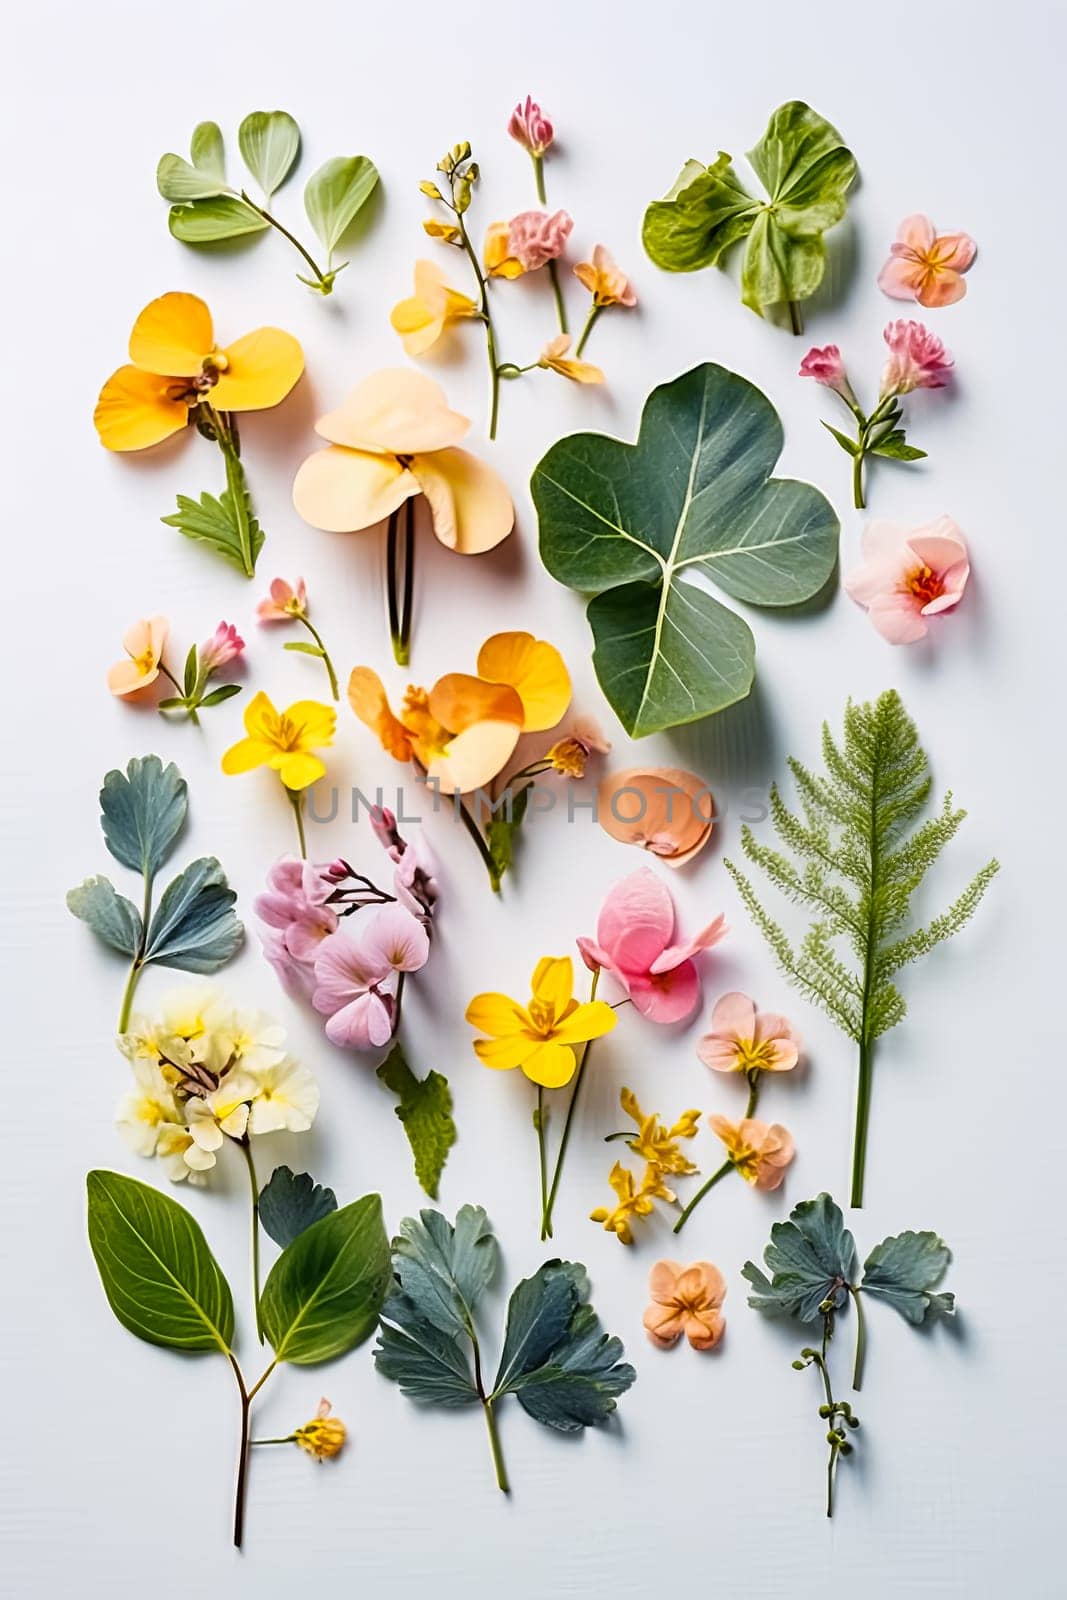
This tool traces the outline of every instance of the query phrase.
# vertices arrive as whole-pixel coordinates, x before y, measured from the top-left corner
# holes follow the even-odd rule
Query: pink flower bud
[[[524,102],[520,102],[514,109],[508,123],[508,133],[535,158],[540,158],[554,141],[554,126],[544,115],[540,106],[528,95]]]
[[[919,388],[937,389],[946,385],[954,364],[940,339],[919,322],[899,319],[889,323],[884,330],[883,336],[891,354],[882,375],[880,396],[902,395]]]
[[[370,809],[369,818],[373,832],[381,845],[391,853],[403,850],[403,842],[400,838],[397,828],[397,820],[394,813],[387,808],[375,805]]]
[[[245,647],[245,642],[238,634],[234,625],[221,621],[213,636],[200,647],[200,670],[207,675],[239,658]]]
[[[525,272],[536,270],[561,255],[573,227],[573,221],[567,212],[561,210],[551,214],[543,211],[529,211],[521,213],[512,218],[508,226],[508,254],[520,261]]]
[[[855,396],[848,379],[844,363],[837,345],[829,345],[821,348],[813,347],[802,360],[799,370],[799,376],[812,378],[817,382],[833,390],[850,404],[855,404]]]

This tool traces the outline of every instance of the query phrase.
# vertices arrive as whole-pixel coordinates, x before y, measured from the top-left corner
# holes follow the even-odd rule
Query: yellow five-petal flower
[[[501,1071],[520,1067],[527,1079],[545,1088],[559,1088],[570,1081],[577,1066],[574,1045],[587,1042],[611,1032],[617,1021],[616,1013],[605,1001],[576,1002],[573,997],[573,964],[570,957],[540,959],[532,977],[532,998],[525,1008],[502,993],[482,993],[473,999],[465,1012],[468,1023],[490,1037],[474,1040],[474,1050],[483,1064]]]
[[[247,736],[227,750],[222,759],[222,770],[228,774],[243,773],[265,765],[278,772],[284,785],[292,791],[301,791],[326,774],[326,764],[314,753],[315,749],[333,744],[336,726],[336,713],[332,708],[313,700],[297,701],[282,713],[277,710],[266,694],[259,692],[245,709],[244,720]]]

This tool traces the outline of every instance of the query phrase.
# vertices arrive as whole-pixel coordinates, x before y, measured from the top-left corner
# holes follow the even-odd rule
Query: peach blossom
[[[644,1313],[643,1324],[652,1343],[663,1349],[673,1347],[684,1333],[693,1349],[708,1350],[719,1344],[725,1329],[725,1321],[720,1309],[726,1293],[725,1279],[719,1269],[709,1262],[699,1261],[686,1266],[672,1260],[661,1260],[652,1267],[649,1277],[650,1304]]]
[[[729,1157],[740,1176],[757,1189],[773,1192],[784,1180],[785,1170],[794,1158],[795,1146],[789,1131],[779,1124],[767,1124],[755,1118],[744,1118],[736,1125],[721,1115],[711,1114],[709,1124],[725,1146]]]
[[[596,307],[605,307],[615,305],[631,308],[637,304],[637,296],[630,281],[617,265],[612,255],[603,245],[597,244],[594,248],[591,261],[578,263],[573,270],[575,275],[591,294]]]
[[[878,277],[878,285],[888,296],[899,299],[913,299],[926,308],[942,307],[959,301],[966,294],[967,286],[962,276],[973,263],[977,248],[974,240],[964,233],[937,235],[931,221],[921,213],[908,216],[900,225],[889,258]]]
[[[892,644],[907,644],[923,638],[928,630],[927,618],[955,607],[962,598],[970,573],[968,551],[960,529],[950,517],[943,515],[932,522],[914,529],[879,519],[866,525],[862,539],[864,564],[846,578],[844,586],[853,599],[865,607],[877,631]]]
[[[678,868],[693,858],[710,840],[714,824],[715,811],[713,798],[704,780],[679,768],[634,768],[612,773],[600,782],[597,800],[597,819],[604,831],[619,842],[636,845],[663,860],[669,867]]]
[[[779,1014],[759,1012],[751,998],[741,992],[731,992],[721,997],[715,1005],[711,1020],[711,1029],[697,1044],[697,1055],[706,1066],[718,1072],[788,1071],[795,1067],[799,1058],[799,1041],[789,1021]]]
[[[307,585],[302,577],[297,579],[295,588],[282,578],[276,578],[271,582],[269,597],[257,604],[257,616],[261,622],[287,621],[307,614]]]
[[[118,662],[109,669],[107,679],[109,689],[117,696],[127,696],[150,686],[159,676],[161,659],[168,635],[169,625],[167,619],[159,614],[136,622],[125,634],[122,642],[127,658]]]

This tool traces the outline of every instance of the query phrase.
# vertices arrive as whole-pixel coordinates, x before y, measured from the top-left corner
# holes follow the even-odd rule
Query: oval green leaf
[[[204,245],[230,240],[264,231],[270,226],[252,207],[238,197],[223,195],[217,198],[197,200],[185,205],[174,205],[170,211],[168,224],[171,234],[182,242],[193,245]]]
[[[161,158],[157,167],[156,178],[158,193],[166,200],[176,204],[224,195],[227,191],[225,176],[213,171],[203,170],[171,152]]]
[[[217,1351],[228,1354],[233,1336],[234,1318],[231,1291],[196,1221],[175,1201],[139,1181],[112,1172],[97,1170],[87,1176],[89,1239],[107,1298],[118,1320],[131,1332],[147,1342],[188,1352]]]
[[[390,1248],[384,1225],[380,1195],[370,1194],[311,1225],[288,1246],[269,1273],[261,1299],[262,1325],[278,1360],[303,1365],[332,1360],[365,1340],[374,1330],[391,1281]]]
[[[330,159],[312,175],[305,188],[304,197],[305,208],[312,227],[328,251],[332,252],[379,182],[379,173],[373,162],[364,156]]]
[[[89,926],[103,943],[129,957],[134,957],[139,950],[142,932],[142,919],[139,911],[126,897],[119,895],[107,877],[95,876],[69,891],[66,897],[68,909]]]
[[[823,587],[835,566],[839,525],[831,504],[814,486],[771,476],[784,442],[780,421],[768,399],[746,379],[707,363],[653,391],[645,405],[636,446],[595,434],[577,434],[556,443],[534,470],[531,488],[539,519],[540,553],[548,572],[573,589],[595,595],[586,612],[595,638],[594,664],[602,689],[628,732],[636,737],[702,718],[746,696],[754,675],[754,643],[746,623],[712,597],[703,585],[712,582],[735,598],[757,606],[784,607],[807,601]]]
[[[198,858],[188,865],[166,888],[150,924],[143,956],[144,964],[155,963],[182,970],[203,974],[215,972],[230,959],[242,942],[245,930],[232,909],[237,898],[216,858]]]
[[[237,135],[242,158],[269,200],[284,182],[297,158],[300,148],[300,131],[296,122],[286,111],[253,112],[242,121]]]
[[[201,173],[212,175],[225,184],[225,158],[223,137],[219,125],[212,121],[203,121],[196,126],[191,137],[190,152],[192,163]]]

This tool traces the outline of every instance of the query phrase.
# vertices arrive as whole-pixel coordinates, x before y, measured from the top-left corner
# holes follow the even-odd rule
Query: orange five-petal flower
[[[651,1341],[661,1348],[669,1348],[685,1335],[693,1348],[706,1351],[718,1344],[726,1327],[720,1308],[726,1293],[725,1279],[719,1269],[709,1262],[701,1261],[685,1266],[672,1260],[661,1260],[652,1267],[649,1278],[650,1304],[644,1314],[643,1323]]]
[[[411,497],[422,493],[429,503],[435,535],[441,543],[465,555],[489,551],[512,531],[515,513],[507,488],[496,473],[471,453],[454,447],[470,428],[470,420],[451,410],[440,387],[425,375],[406,369],[386,369],[369,376],[348,395],[342,406],[320,419],[315,429],[330,445],[307,459],[298,470],[293,487],[294,508],[312,526],[331,532],[359,531],[383,521]]]
[[[735,1125],[722,1115],[714,1114],[709,1117],[709,1124],[722,1142],[733,1165],[744,1180],[759,1190],[776,1190],[784,1180],[785,1170],[795,1157],[794,1139],[782,1125],[765,1123],[756,1118],[745,1118]]]
[[[899,299],[913,299],[926,308],[937,308],[957,302],[965,296],[967,287],[963,275],[973,263],[977,248],[974,240],[964,233],[937,235],[933,223],[922,214],[915,214],[903,220],[891,248],[891,253],[878,278],[878,284],[887,295]]]
[[[154,300],[138,315],[129,340],[130,365],[119,368],[102,388],[93,417],[101,442],[112,451],[134,451],[154,445],[185,427],[193,410],[202,403],[221,413],[269,409],[284,399],[301,376],[304,365],[302,348],[294,337],[274,327],[262,328],[221,349],[216,344],[211,314],[205,302],[191,294],[170,292]]]

